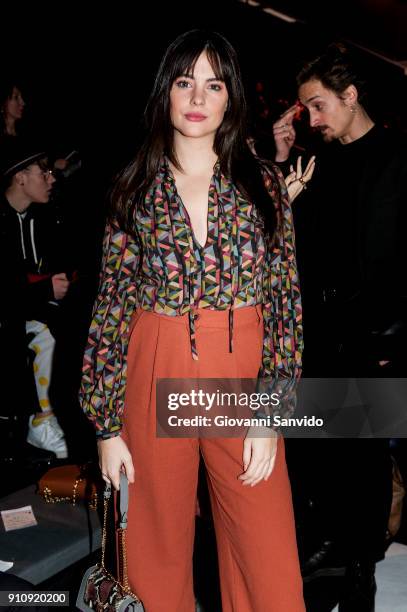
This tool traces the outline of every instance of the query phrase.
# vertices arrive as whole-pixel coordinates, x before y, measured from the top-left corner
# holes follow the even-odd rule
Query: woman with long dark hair
[[[25,104],[21,90],[21,86],[17,84],[14,80],[6,80],[0,84],[0,141],[5,138],[18,136],[18,125],[23,116]]]
[[[295,257],[292,216],[286,186],[278,168],[257,158],[249,149],[246,131],[246,104],[236,54],[230,43],[217,33],[192,31],[178,37],[164,54],[145,113],[146,138],[135,160],[122,173],[112,191],[112,210],[106,233],[100,288],[85,357],[81,401],[97,432],[102,477],[118,488],[120,470],[125,471],[131,484],[128,520],[128,567],[130,582],[148,611],[192,612],[194,608],[192,565],[195,505],[200,453],[206,466],[217,540],[223,611],[270,611],[299,612],[304,610],[290,491],[285,462],[283,440],[273,428],[252,428],[242,438],[161,438],[156,435],[156,379],[259,379],[264,388],[272,388],[273,380],[295,380],[300,374],[302,343],[301,308]],[[300,190],[311,174],[298,172],[292,183]]]

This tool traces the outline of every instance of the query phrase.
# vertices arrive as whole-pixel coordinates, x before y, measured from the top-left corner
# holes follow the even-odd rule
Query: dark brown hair
[[[4,108],[8,100],[10,100],[13,94],[14,88],[18,89],[21,93],[22,87],[18,80],[10,78],[6,76],[0,82],[0,134],[6,133],[6,126],[4,118]]]
[[[357,58],[341,43],[333,43],[327,47],[324,53],[307,63],[300,71],[297,76],[297,85],[298,87],[311,80],[319,80],[324,87],[334,92],[339,98],[350,85],[354,85],[358,92],[358,98],[360,102],[366,94],[366,82],[362,75]]]
[[[160,64],[153,88],[144,113],[145,137],[136,157],[120,174],[111,192],[111,218],[115,220],[121,228],[130,233],[134,232],[134,218],[135,210],[138,206],[143,207],[146,194],[156,175],[163,154],[167,155],[176,168],[180,166],[174,150],[173,127],[170,118],[170,91],[175,79],[182,75],[192,73],[197,60],[202,52],[206,52],[209,61],[216,77],[224,82],[229,96],[227,109],[222,123],[215,134],[214,151],[218,155],[221,171],[233,180],[243,195],[255,204],[263,218],[266,232],[272,237],[275,227],[275,211],[265,187],[258,160],[254,158],[247,145],[247,132],[246,103],[240,70],[235,50],[223,36],[215,32],[193,30],[180,35],[168,48]]]

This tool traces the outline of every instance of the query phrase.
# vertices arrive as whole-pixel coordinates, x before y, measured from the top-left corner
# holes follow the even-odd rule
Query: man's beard
[[[329,126],[325,125],[321,126],[317,126],[319,127],[317,128],[321,135],[325,143],[326,142],[330,142],[335,139],[332,133],[332,130],[330,130]]]

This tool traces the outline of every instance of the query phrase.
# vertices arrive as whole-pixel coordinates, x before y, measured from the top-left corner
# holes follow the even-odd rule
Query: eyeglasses
[[[26,169],[25,171],[35,176],[44,176],[42,177],[46,180],[48,180],[49,177],[54,177],[54,172],[52,169],[48,169],[40,170],[40,172],[33,172],[29,169]]]

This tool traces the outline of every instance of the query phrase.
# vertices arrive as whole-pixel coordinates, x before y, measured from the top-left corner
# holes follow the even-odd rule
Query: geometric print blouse
[[[261,168],[270,199],[270,205],[276,206],[277,222],[275,237],[270,248],[264,239],[262,222],[253,203],[247,201],[232,182],[221,173],[219,162],[215,166],[209,190],[207,242],[203,247],[197,243],[185,208],[178,194],[168,161],[164,156],[154,183],[147,193],[144,210],[137,210],[135,219],[136,231],[133,237],[109,223],[105,233],[100,283],[85,353],[80,398],[83,409],[94,425],[98,436],[105,438],[119,434],[122,426],[127,366],[127,331],[135,309],[139,308],[170,316],[189,314],[191,359],[199,359],[195,341],[194,308],[229,309],[229,351],[233,351],[233,311],[237,308],[262,304],[264,327],[263,351],[259,379],[264,385],[275,379],[296,379],[300,376],[303,341],[301,302],[295,252],[293,217],[284,180],[278,168]]]

